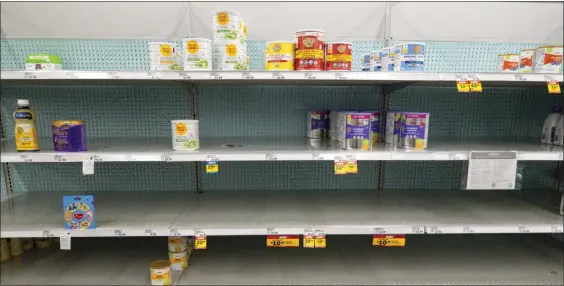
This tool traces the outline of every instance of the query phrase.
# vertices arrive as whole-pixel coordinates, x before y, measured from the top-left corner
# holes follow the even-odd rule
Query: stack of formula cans
[[[389,111],[386,116],[385,133],[385,143],[402,148],[409,149],[426,149],[427,147],[429,127],[430,114],[421,112],[399,112]]]
[[[223,71],[231,71],[248,70],[249,60],[247,53],[247,25],[240,13],[233,11],[219,11],[213,13],[213,69]]]

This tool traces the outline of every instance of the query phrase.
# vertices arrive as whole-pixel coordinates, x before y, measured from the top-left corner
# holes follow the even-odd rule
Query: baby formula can
[[[170,236],[172,237],[168,237],[168,248],[169,252],[181,252],[186,250],[187,246],[187,239],[186,237],[178,236]]]
[[[3,262],[9,260],[10,256],[10,253],[8,239],[6,238],[2,238],[0,241],[0,262]]]
[[[349,42],[329,42],[326,44],[325,55],[325,63],[326,61],[325,69],[328,71],[350,71],[352,67],[352,54],[353,44]]]
[[[536,49],[525,49],[527,50],[522,50],[520,54],[520,59],[519,72],[526,73],[531,73],[533,69],[533,60]]]
[[[214,43],[213,62],[214,70],[232,71],[236,71],[245,70],[246,64],[246,58],[247,54],[246,51],[245,46],[238,41],[215,41]]]
[[[371,54],[369,53],[367,54],[362,54],[361,57],[361,71],[370,71],[371,59]]]
[[[244,31],[245,27],[244,20],[239,12],[227,10],[223,11],[218,11],[212,12],[212,27],[214,35],[214,40],[239,40],[244,35]]]
[[[393,71],[394,65],[394,48],[392,47],[386,47],[381,50],[381,58],[382,66],[381,71],[388,72],[389,70],[389,72]]]
[[[501,54],[497,56],[497,62],[496,71],[499,72],[517,72],[519,67],[519,55],[517,54]]]
[[[373,71],[381,71],[382,69],[381,50],[375,50],[377,51],[372,51],[370,54],[371,63],[370,64],[370,70]]]
[[[394,46],[394,71],[424,71],[425,49],[425,43],[411,42],[409,43],[404,43]]]
[[[562,62],[563,46],[544,46],[536,49],[534,59],[534,66],[533,68],[535,73],[562,73]]]
[[[185,249],[184,251],[180,252],[169,252],[169,259],[171,266],[171,270],[183,270],[187,268],[188,264],[187,253]]]
[[[399,147],[407,149],[423,149],[427,148],[429,125],[430,113],[408,112],[401,112],[400,131],[400,136]]]
[[[198,38],[186,38],[182,40],[183,49],[184,53],[182,57],[183,61],[184,71],[202,70],[211,70],[212,66],[212,47],[213,49],[212,41],[208,39]]]
[[[172,140],[173,150],[182,151],[190,150],[191,151],[199,149],[199,130],[198,126],[199,122],[198,120],[171,120],[172,132]]]
[[[21,238],[10,238],[9,242],[10,248],[10,256],[15,257],[20,255],[24,253],[23,248],[22,241],[19,239]]]
[[[372,139],[371,132],[371,122],[372,114],[368,112],[345,112],[344,115],[345,124],[343,129],[344,133],[344,140],[342,143],[342,148],[349,150],[365,150],[363,151],[371,150],[372,146],[371,139]]]
[[[307,137],[313,139],[318,139],[327,138],[327,136],[329,125],[329,111],[309,111],[307,115],[307,125],[308,123]]]
[[[337,140],[337,134],[338,134],[337,130],[337,126],[338,120],[337,121],[338,111],[330,111],[329,114],[329,131],[328,133],[329,139],[333,140]]]
[[[300,30],[295,33],[294,44],[295,42],[295,65],[294,63],[295,70],[316,71],[320,71],[324,70],[324,31],[320,30],[306,29],[308,30]]]
[[[177,60],[178,54],[176,48],[176,44],[168,42],[149,42],[150,67],[151,70],[172,70],[174,65],[177,65]]]
[[[53,120],[52,123],[52,128],[54,151],[59,152],[77,152],[86,151],[85,125],[83,121],[79,120]]]
[[[265,60],[265,70],[269,71],[272,70],[286,71],[290,71],[294,70],[294,43],[289,41],[272,41],[266,43]]]
[[[390,144],[396,146],[399,144],[399,134],[400,126],[401,112],[387,112],[386,116],[385,131],[385,140],[386,144]]]
[[[165,260],[156,260],[158,261],[153,261],[150,266],[151,285],[171,285],[170,270],[171,266],[169,261]]]
[[[381,139],[381,112],[379,111],[374,111],[370,113],[372,114],[371,122],[372,143],[373,144],[377,144]]]

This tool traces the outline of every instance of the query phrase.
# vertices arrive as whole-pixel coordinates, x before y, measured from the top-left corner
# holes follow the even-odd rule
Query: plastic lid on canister
[[[314,29],[301,29],[303,30],[298,30],[293,33],[297,34],[295,33],[310,32],[314,32],[323,33],[324,35],[325,31],[324,30]]]
[[[267,45],[271,43],[287,43],[294,44],[294,42],[292,41],[280,40],[276,40],[274,41],[270,41],[266,42]]]
[[[167,260],[155,260],[157,261],[153,261],[150,266],[151,269],[160,269],[168,267],[170,267],[171,263]]]
[[[330,42],[324,42],[327,44],[348,44],[353,45],[353,43],[352,42],[338,41],[334,41]]]
[[[18,99],[17,101],[17,105],[20,106],[29,106],[29,100],[27,99]]]

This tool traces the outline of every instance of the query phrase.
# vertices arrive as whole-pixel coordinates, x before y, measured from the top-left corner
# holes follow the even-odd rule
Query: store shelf
[[[543,235],[475,235],[454,237],[446,236],[407,236],[405,248],[372,248],[370,236],[327,236],[327,249],[267,249],[263,237],[209,237],[207,250],[194,252],[186,271],[172,271],[173,285],[563,285],[563,264],[562,249],[548,241]],[[72,239],[72,251],[56,250],[54,245],[49,251],[37,250],[1,264],[1,285],[150,285],[148,266],[152,260],[167,258],[166,240],[162,238],[134,239],[98,239]]]
[[[509,192],[439,191],[388,191],[377,193],[370,191],[293,191],[271,192],[266,191],[206,192],[195,197],[171,227],[178,229],[200,229],[208,235],[265,235],[273,233],[293,235],[303,234],[306,228],[319,229],[328,234],[368,234],[381,233],[420,234],[424,231],[431,234],[450,233],[460,234],[467,233],[541,233],[562,232],[562,216],[519,199]]]
[[[110,191],[91,193],[94,197],[95,211],[95,218],[97,226],[96,230],[77,230],[71,231],[72,237],[155,236],[170,236],[170,227],[193,195],[191,192],[114,192]],[[50,193],[35,192],[17,195],[1,203],[1,237],[58,237],[64,232],[63,207],[63,195],[86,195],[82,193],[66,193],[62,192]]]
[[[62,162],[81,162],[87,160],[93,160],[99,162],[153,162],[158,161],[175,162],[206,161],[213,155],[220,161],[313,161],[324,160],[333,161],[335,157],[351,155],[358,160],[373,160],[439,161],[468,160],[469,151],[518,151],[518,160],[531,161],[563,161],[563,149],[559,146],[529,142],[495,142],[489,143],[465,141],[444,141],[430,140],[429,148],[425,150],[407,150],[380,143],[371,151],[343,150],[336,141],[327,141],[313,140],[301,138],[272,139],[264,138],[203,138],[200,142],[201,149],[197,151],[172,151],[171,138],[118,138],[92,139],[87,142],[88,152],[53,152],[51,139],[41,140],[42,151],[38,152],[16,152],[13,140],[2,140],[1,161],[7,163]]]
[[[122,239],[72,239],[70,251],[56,249],[59,245],[55,243],[48,249],[37,249],[18,257],[13,257],[1,264],[1,273],[0,277],[1,285],[151,285],[150,281],[149,266],[153,260],[168,260],[167,243],[165,238],[156,238],[145,240],[137,238]],[[172,271],[171,279],[172,285],[177,285],[183,271]]]
[[[51,72],[41,71],[1,70],[1,80],[80,80],[141,81],[180,81],[217,84],[222,82],[251,84],[276,83],[282,84],[287,83],[308,83],[351,84],[355,83],[364,84],[376,82],[383,84],[406,82],[453,82],[461,76],[470,76],[477,77],[487,85],[507,84],[514,85],[521,85],[546,84],[547,76],[562,83],[563,79],[563,74],[527,74],[505,73],[476,73],[470,72],[462,73],[442,73],[392,72],[301,72],[297,71],[289,72],[249,71],[245,72],[191,71],[182,72],[164,71],[159,72],[151,71],[76,71],[68,70]]]
[[[103,192],[93,193],[96,208],[95,213],[97,228],[93,230],[76,230],[71,232],[72,237],[92,237],[161,236],[178,235],[193,236],[196,229],[211,236],[226,235],[265,235],[273,233],[302,235],[309,228],[321,230],[328,234],[363,234],[386,233],[414,234],[523,233],[563,233],[563,219],[560,215],[518,198],[510,192],[448,191],[387,191],[379,193],[371,191],[293,191],[276,192],[266,191],[206,192],[197,196],[191,193],[163,192],[159,193]],[[1,237],[32,237],[59,236],[65,231],[63,227],[62,193],[23,193],[2,203]]]

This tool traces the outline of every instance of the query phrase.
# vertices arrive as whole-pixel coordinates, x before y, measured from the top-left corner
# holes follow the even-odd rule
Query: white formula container
[[[375,50],[377,51],[372,51],[370,54],[370,71],[381,71],[382,69],[382,63],[381,54],[381,50]]]
[[[183,65],[185,71],[202,70],[212,70],[212,50],[213,46],[212,41],[208,39],[198,38],[187,38],[182,40],[183,49],[182,60]]]
[[[497,56],[496,72],[517,72],[519,67],[519,55],[517,54],[501,54]]]
[[[176,45],[175,43],[163,42],[150,42],[149,45],[149,64],[151,70],[173,70],[178,64],[178,57],[179,57]]]
[[[172,144],[173,150],[182,151],[191,151],[199,149],[199,120],[171,120],[172,134]]]
[[[393,67],[394,71],[424,71],[425,51],[425,43],[415,42],[411,42],[407,43],[404,43],[394,46],[394,65]]]
[[[184,251],[178,252],[169,252],[169,256],[170,268],[172,270],[182,270],[186,269],[188,265],[187,252],[185,249]]]
[[[247,68],[247,61],[246,44],[239,41],[214,41],[213,54],[213,70],[235,71],[246,70]]]
[[[557,124],[561,117],[562,107],[563,106],[555,105],[557,106],[553,106],[552,112],[548,115],[544,122],[542,132],[541,139],[541,143],[553,144]]]
[[[240,40],[244,35],[246,30],[246,26],[245,22],[240,13],[234,11],[226,10],[222,11],[212,12],[212,27],[214,35],[213,38],[215,40]]]
[[[527,49],[521,51],[520,56],[519,72],[524,73],[530,73],[533,71],[534,55],[536,51],[536,49]]]
[[[536,73],[562,73],[562,62],[563,46],[544,46],[536,49],[534,58],[534,62],[533,71]]]
[[[370,71],[371,59],[371,54],[369,53],[365,54],[362,54],[361,57],[361,71]]]
[[[394,70],[394,56],[395,54],[394,47],[386,47],[381,50],[381,52],[382,66],[381,71],[387,72],[389,71],[390,72]]]

